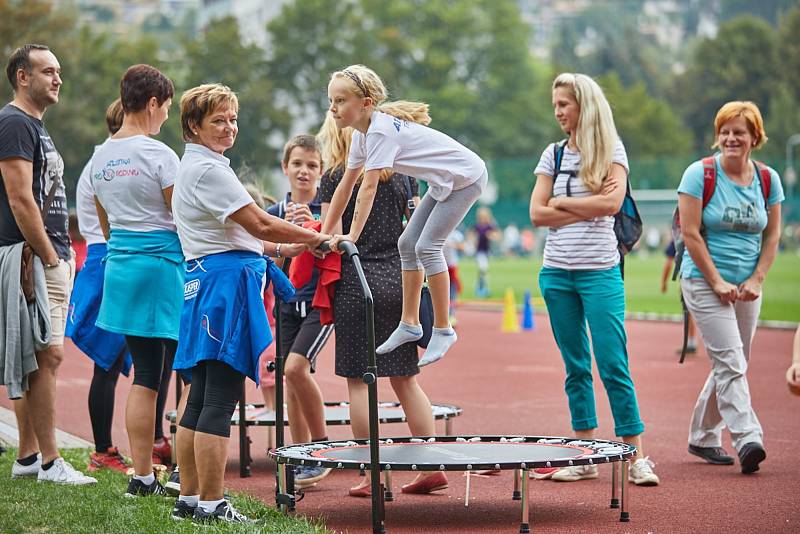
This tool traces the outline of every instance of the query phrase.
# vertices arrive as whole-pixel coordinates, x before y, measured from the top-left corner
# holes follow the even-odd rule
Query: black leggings
[[[95,364],[88,399],[88,406],[96,452],[106,452],[113,444],[111,435],[115,402],[115,390],[124,362],[126,347],[108,371]],[[164,413],[168,390],[174,352],[167,351],[164,361],[156,407],[156,416],[154,432],[156,441],[162,439],[164,435],[163,428]]]
[[[191,388],[185,409],[179,426],[195,431],[225,437],[230,437],[231,417],[237,403],[241,397],[245,376],[224,362],[212,360],[204,360],[192,369]]]

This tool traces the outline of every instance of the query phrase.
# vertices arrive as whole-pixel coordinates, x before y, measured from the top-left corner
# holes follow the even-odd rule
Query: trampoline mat
[[[343,402],[326,402],[324,408],[325,417],[327,426],[350,425],[349,403]],[[246,426],[276,426],[276,414],[272,411],[263,412],[263,404],[247,405],[246,410]],[[401,423],[407,421],[402,407],[397,403],[384,402],[379,404],[378,416],[381,423]],[[462,409],[458,406],[439,404],[432,404],[432,412],[435,420],[449,419],[461,415]],[[239,425],[239,411],[237,407],[231,418],[231,425]],[[176,413],[173,409],[164,416],[170,422],[175,422]],[[289,424],[285,418],[285,425]]]
[[[442,464],[479,463],[489,461],[496,463],[530,463],[572,459],[595,452],[590,449],[568,445],[533,443],[471,442],[451,442],[449,443],[405,443],[383,444],[379,447],[381,463],[416,464]],[[325,458],[329,460],[369,463],[370,457],[370,449],[366,444],[361,446],[332,448],[313,452],[312,456]]]
[[[604,440],[581,440],[573,438],[521,436],[439,436],[424,438],[390,438],[380,442],[379,453],[381,470],[462,470],[485,469],[525,469],[606,463],[625,460],[635,455],[635,447],[619,442]],[[280,463],[321,466],[342,469],[369,469],[370,455],[368,440],[352,440],[343,442],[324,442],[286,446],[269,453]]]

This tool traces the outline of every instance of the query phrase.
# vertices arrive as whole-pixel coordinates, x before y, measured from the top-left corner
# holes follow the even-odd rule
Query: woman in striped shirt
[[[638,404],[629,369],[624,324],[625,303],[617,240],[614,231],[614,214],[619,210],[625,195],[628,167],[624,146],[618,137],[610,107],[600,87],[590,77],[580,74],[560,74],[553,83],[552,101],[557,121],[568,138],[565,143],[550,144],[544,151],[534,172],[537,178],[529,207],[533,225],[549,227],[539,284],[549,312],[552,329],[566,368],[565,389],[568,397],[573,430],[579,438],[592,439],[597,424],[592,376],[592,354],[586,328],[587,320],[592,339],[592,347],[600,376],[607,391],[615,423],[615,434],[638,449],[628,479],[639,485],[657,485],[660,481],[651,468],[655,465],[643,454],[641,436],[645,426],[639,416]],[[565,481],[598,478],[597,466],[589,465],[552,469],[536,469],[533,477]]]

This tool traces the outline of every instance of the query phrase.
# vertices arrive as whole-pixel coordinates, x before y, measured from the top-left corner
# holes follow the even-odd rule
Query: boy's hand
[[[290,202],[287,204],[285,218],[287,221],[297,225],[303,225],[305,222],[313,220],[313,216],[308,205],[304,204]]]

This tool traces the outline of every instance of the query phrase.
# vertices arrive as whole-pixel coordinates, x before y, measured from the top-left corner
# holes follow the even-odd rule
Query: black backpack
[[[628,177],[626,181],[626,194],[620,209],[614,216],[614,231],[617,239],[620,256],[620,269],[624,279],[624,256],[631,251],[641,237],[643,223],[631,193],[631,185]],[[571,179],[578,176],[576,171],[561,171],[561,165],[563,157],[563,153],[568,141],[566,138],[562,142],[554,144],[554,160],[555,164],[554,181],[559,174],[567,174],[566,195],[571,197]]]

